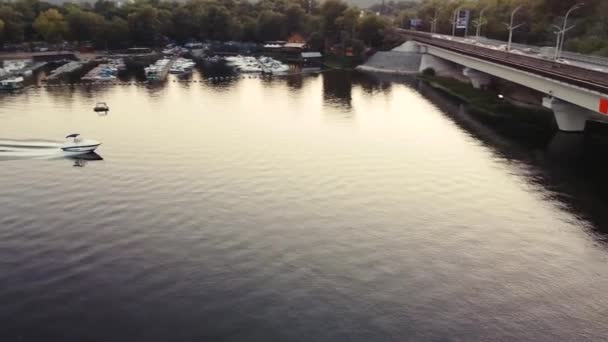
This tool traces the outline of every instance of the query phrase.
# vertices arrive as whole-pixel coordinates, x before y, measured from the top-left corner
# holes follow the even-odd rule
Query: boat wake
[[[83,152],[66,152],[61,149],[62,142],[47,140],[18,140],[0,139],[0,161],[10,160],[31,159],[48,159],[71,158],[79,158],[83,156]]]

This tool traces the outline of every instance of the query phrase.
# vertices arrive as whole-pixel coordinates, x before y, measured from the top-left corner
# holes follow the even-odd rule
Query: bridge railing
[[[608,78],[606,73],[563,63],[559,63],[554,61],[492,49],[467,43],[440,38],[435,38],[432,34],[418,31],[404,30],[399,30],[403,35],[419,42],[443,48],[471,56],[495,62],[542,75],[551,78],[570,83],[586,88],[602,92],[608,94]]]

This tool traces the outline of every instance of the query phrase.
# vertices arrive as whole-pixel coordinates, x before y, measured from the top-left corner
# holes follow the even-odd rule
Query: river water
[[[104,143],[89,160],[62,158],[0,158],[0,341],[604,341],[608,335],[608,255],[604,150],[602,143],[575,135],[541,135],[516,124],[502,125],[471,115],[461,104],[416,81],[383,80],[354,73],[330,72],[270,79],[251,78],[211,81],[195,74],[193,82],[169,82],[162,86],[127,85],[32,88],[18,94],[0,94],[0,140],[56,140],[75,132]],[[95,101],[106,101],[112,110],[103,117],[91,111]]]

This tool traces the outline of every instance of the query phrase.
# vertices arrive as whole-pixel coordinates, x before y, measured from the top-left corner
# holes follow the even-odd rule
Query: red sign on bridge
[[[604,114],[608,115],[608,98],[601,98],[600,100],[599,111]]]

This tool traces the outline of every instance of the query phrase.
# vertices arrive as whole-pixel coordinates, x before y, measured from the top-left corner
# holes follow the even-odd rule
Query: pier
[[[169,71],[175,60],[175,58],[170,59],[161,59],[157,61],[152,65],[146,68],[145,67],[145,72],[146,78],[148,82],[161,82],[166,80]]]
[[[80,80],[87,81],[108,81],[115,80],[116,77],[112,75],[108,75],[108,74],[104,72],[110,66],[107,64],[100,64],[91,70],[84,76]]]
[[[84,67],[87,63],[85,62],[77,61],[73,61],[63,65],[52,71],[51,73],[47,78],[48,81],[53,81],[66,74],[72,73],[77,71]]]

